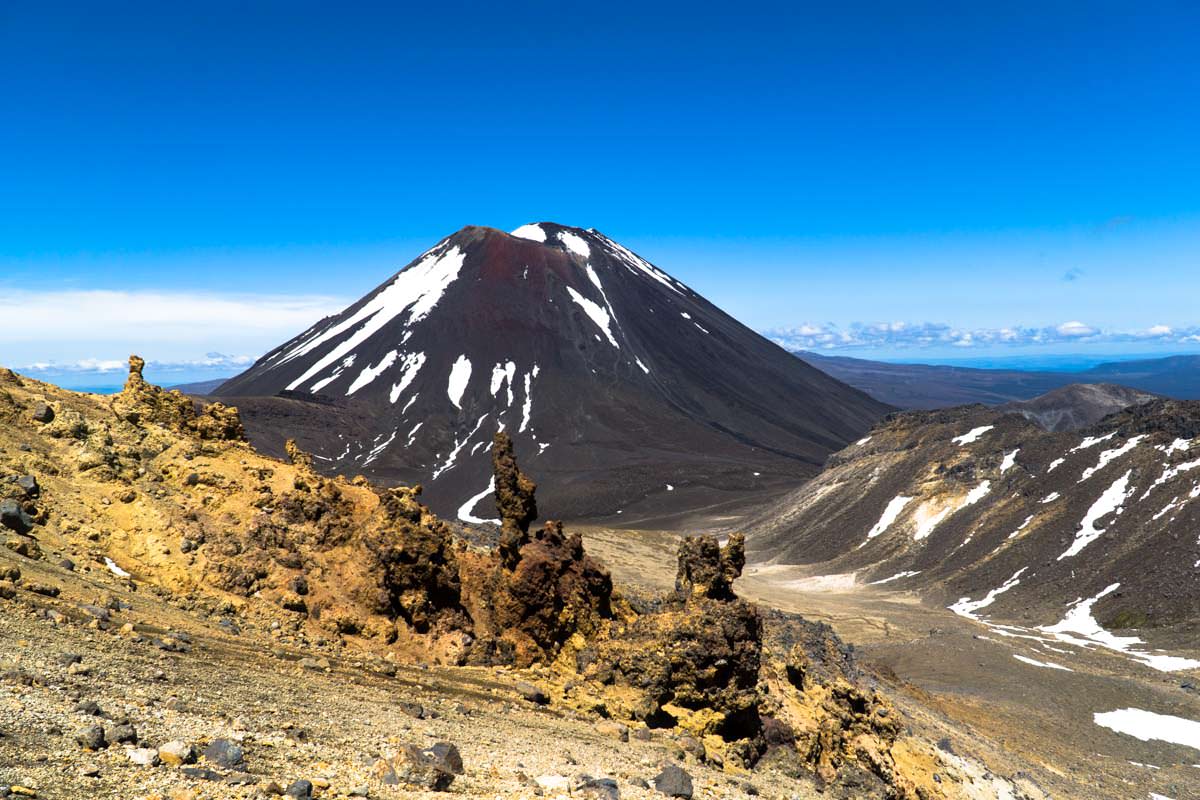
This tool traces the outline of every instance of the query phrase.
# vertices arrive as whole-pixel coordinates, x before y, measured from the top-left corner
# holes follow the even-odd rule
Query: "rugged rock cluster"
[[[538,667],[529,700],[559,703],[626,723],[639,731],[673,729],[703,761],[732,770],[748,769],[770,752],[782,752],[803,771],[835,785],[842,773],[858,771],[875,781],[871,792],[886,797],[915,797],[890,756],[901,726],[887,700],[867,688],[830,631],[787,620],[772,639],[762,613],[732,590],[745,562],[743,537],[689,537],[681,543],[675,591],[656,598],[621,597],[604,567],[586,553],[581,537],[553,520],[536,529],[536,486],[517,466],[509,436],[498,432],[491,448],[501,532],[497,548],[473,545],[419,502],[420,487],[379,488],[362,479],[327,478],[314,471],[311,457],[289,442],[289,464],[260,456],[244,442],[237,410],[217,404],[198,408],[187,398],[145,383],[135,356],[126,388],[106,408],[94,398],[48,391],[9,372],[0,374],[0,422],[10,427],[0,452],[5,474],[17,473],[17,480],[0,483],[0,511],[9,549],[36,560],[42,529],[81,543],[93,568],[105,569],[133,588],[143,583],[182,608],[210,613],[228,630],[253,619],[285,644],[329,643],[402,661],[481,666]],[[454,780],[447,754],[411,746],[377,768],[383,783],[420,773],[428,786]]]

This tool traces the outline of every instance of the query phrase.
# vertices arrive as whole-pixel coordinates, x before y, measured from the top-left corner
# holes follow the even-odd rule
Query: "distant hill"
[[[208,380],[175,385],[166,388],[175,389],[185,394],[194,395],[209,395],[225,382],[229,380],[229,376],[220,378]]]
[[[811,565],[814,575],[857,574],[859,582],[917,591],[946,605],[964,597],[954,608],[967,616],[987,606],[989,613],[1027,627],[1054,624],[1084,597],[1096,620],[1111,627],[1155,627],[1195,620],[1200,611],[1197,575],[1200,553],[1200,402],[1155,399],[1108,416],[1094,426],[1071,432],[1046,432],[1020,416],[977,405],[937,411],[913,411],[892,415],[857,443],[832,456],[825,471],[744,524],[748,554],[758,562]]]
[[[1026,371],[1006,369],[985,369],[919,364],[897,364],[838,356],[826,356],[800,350],[795,354],[808,363],[888,404],[911,410],[929,410],[973,403],[995,405],[1031,399],[1071,384],[1116,384],[1177,399],[1200,399],[1200,356],[1176,356],[1135,361],[1106,363],[1081,372]]]
[[[1160,398],[1156,395],[1119,385],[1100,383],[1096,384],[1072,384],[1030,400],[1009,402],[998,406],[997,410],[1003,412],[1015,412],[1034,422],[1045,431],[1058,432],[1080,430],[1096,424],[1109,415],[1133,406],[1141,405]]]

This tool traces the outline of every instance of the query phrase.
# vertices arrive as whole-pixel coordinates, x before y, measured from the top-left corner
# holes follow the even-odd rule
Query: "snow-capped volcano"
[[[489,508],[488,443],[498,429],[513,434],[523,466],[542,479],[545,504],[558,515],[614,514],[670,487],[676,504],[730,488],[749,490],[813,474],[828,455],[862,434],[888,407],[814,369],[734,320],[674,278],[599,232],[540,222],[508,232],[470,226],[444,239],[361,300],[275,349],[217,391],[222,396],[289,398],[269,403],[240,400],[252,435],[269,449],[293,435],[330,470],[424,484],[426,500],[437,510],[471,521]]]

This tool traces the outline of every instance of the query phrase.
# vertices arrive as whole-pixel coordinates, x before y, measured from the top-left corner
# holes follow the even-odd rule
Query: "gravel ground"
[[[371,778],[371,763],[407,743],[426,746],[445,740],[459,747],[466,770],[450,787],[449,796],[520,798],[562,794],[545,775],[574,782],[582,775],[615,779],[622,798],[663,797],[638,782],[651,781],[665,763],[678,763],[693,776],[696,797],[748,797],[750,781],[762,797],[815,797],[813,784],[768,771],[740,777],[699,764],[662,731],[621,741],[616,728],[597,719],[535,705],[523,698],[520,683],[538,679],[538,673],[491,669],[398,666],[328,647],[307,652],[281,647],[264,632],[248,629],[233,636],[200,617],[165,604],[148,591],[128,592],[117,582],[75,574],[6,553],[0,554],[0,568],[18,562],[26,581],[62,588],[58,599],[19,590],[15,599],[0,600],[0,784],[27,787],[43,798],[243,798],[263,795],[303,778],[315,783],[317,797],[344,797],[363,788],[377,798],[446,797],[447,793],[385,786]],[[75,742],[77,731],[97,723],[111,730],[124,719],[136,729],[139,746],[154,748],[176,739],[203,747],[220,738],[240,744],[252,785],[239,786],[187,776],[178,766],[136,766],[119,743],[91,753]],[[130,607],[113,612],[106,631],[82,607],[98,599]],[[172,637],[186,642],[181,653],[162,649],[157,643]],[[102,718],[74,709],[89,701],[100,706]],[[239,772],[200,761],[224,777]]]

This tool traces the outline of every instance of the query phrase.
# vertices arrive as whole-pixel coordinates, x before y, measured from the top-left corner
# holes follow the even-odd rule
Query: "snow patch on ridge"
[[[1132,471],[1127,471],[1125,475],[1115,481],[1090,508],[1081,523],[1074,540],[1068,550],[1058,557],[1059,561],[1077,554],[1093,541],[1105,532],[1105,529],[1097,528],[1095,523],[1104,516],[1115,511],[1121,514],[1121,506],[1131,493],[1128,484]]]
[[[581,237],[569,231],[559,231],[558,236],[559,240],[571,251],[581,256],[586,259],[590,257],[590,248],[586,241]]]
[[[664,285],[679,294],[684,295],[682,285],[669,276],[623,246],[591,229],[592,235],[599,239],[630,271],[636,274],[643,274]]]
[[[872,539],[886,531],[895,521],[903,510],[913,498],[899,495],[891,500],[884,510],[880,518],[867,534],[867,540],[862,543],[860,547],[864,546]]]
[[[974,428],[966,434],[952,438],[952,442],[956,443],[961,446],[972,443],[977,440],[985,433],[993,429],[995,425],[987,425]]]
[[[1065,643],[1086,648],[1097,646],[1125,654],[1158,671],[1170,672],[1200,667],[1200,661],[1186,658],[1149,653],[1133,648],[1145,644],[1140,638],[1116,636],[1101,626],[1091,614],[1094,604],[1120,587],[1120,583],[1113,583],[1092,598],[1077,601],[1069,609],[1062,621],[1052,626],[1043,626],[1038,629]]]
[[[1073,453],[1090,448],[1104,441],[1111,439],[1116,435],[1116,430],[1105,435],[1097,437],[1085,437],[1080,444],[1068,451],[1069,453]]]
[[[512,236],[529,240],[541,243],[545,242],[547,238],[545,231],[537,224],[527,224],[519,227],[511,232]]]
[[[1100,455],[1096,466],[1086,469],[1078,482],[1081,483],[1085,481],[1097,472],[1101,470],[1114,460],[1119,457],[1126,454],[1134,449],[1145,437],[1145,434],[1132,437],[1125,444],[1120,447],[1104,451]]]

